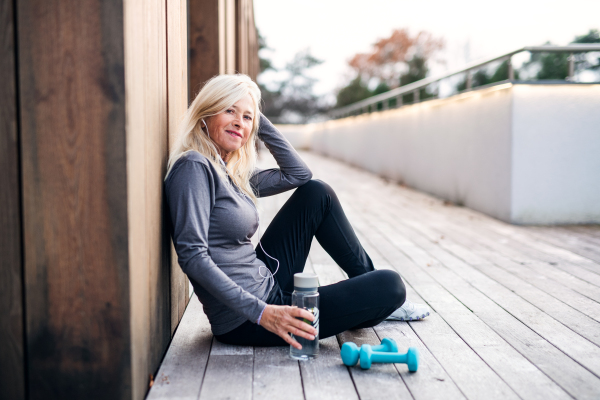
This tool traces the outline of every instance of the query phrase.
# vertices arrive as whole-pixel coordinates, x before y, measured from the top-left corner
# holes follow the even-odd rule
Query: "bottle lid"
[[[310,289],[319,287],[319,282],[317,274],[302,272],[304,273],[298,273],[294,274],[294,287],[304,289]]]

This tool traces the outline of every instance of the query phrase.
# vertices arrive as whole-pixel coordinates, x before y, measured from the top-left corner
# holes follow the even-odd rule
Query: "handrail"
[[[404,94],[414,93],[415,102],[418,102],[419,92],[424,87],[452,76],[467,72],[467,90],[471,89],[470,71],[481,67],[496,61],[504,60],[508,60],[508,80],[514,80],[514,73],[511,61],[512,56],[525,51],[532,52],[567,52],[571,53],[569,57],[569,74],[566,79],[572,78],[574,73],[574,61],[573,54],[595,51],[600,51],[600,45],[596,44],[573,44],[565,46],[553,46],[549,45],[524,47],[507,53],[481,61],[472,62],[461,68],[445,74],[420,80],[368,98],[352,104],[330,112],[329,115],[333,118],[339,118],[352,115],[354,112],[393,98],[397,98],[397,107],[402,105],[401,99]]]

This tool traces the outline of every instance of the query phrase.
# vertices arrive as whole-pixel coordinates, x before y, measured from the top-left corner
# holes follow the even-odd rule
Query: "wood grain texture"
[[[394,364],[378,363],[374,363],[369,370],[362,370],[358,364],[348,368],[353,380],[355,386],[361,400],[374,399],[414,399],[404,382]],[[378,345],[381,341],[371,327],[366,329],[352,330],[344,332],[338,336],[339,343],[353,342],[359,347],[364,344],[368,344],[372,346]],[[401,374],[407,375],[408,372],[405,367]],[[405,351],[404,347],[399,344],[399,350]]]
[[[123,10],[121,2],[25,0],[18,2],[19,76],[21,120],[23,203],[29,395],[31,399],[64,397],[77,398],[130,398],[129,307],[127,196],[125,157],[125,95],[123,65]]]
[[[205,373],[212,342],[212,335],[209,322],[203,311],[202,306],[195,295],[191,299],[173,340],[157,374],[153,385],[146,399],[151,400],[169,399],[194,400],[198,399]]]
[[[177,136],[179,125],[183,115],[187,109],[188,99],[187,81],[188,77],[187,68],[187,2],[183,0],[168,0],[166,12],[167,20],[167,73],[168,107],[167,111],[168,117],[168,144],[170,152]],[[188,303],[189,297],[187,278],[179,266],[174,248],[170,245],[171,250],[170,265],[170,290],[171,336],[174,332]],[[164,232],[167,242],[171,243],[168,232],[165,228]],[[168,211],[164,209],[163,211],[165,218]]]
[[[328,337],[330,338],[320,340],[320,346],[319,357],[315,359],[300,363],[302,377],[305,396],[306,400],[329,399],[336,400],[334,399],[346,400],[359,398],[353,383],[347,367],[341,361],[339,355],[340,351],[340,347],[335,337]]]
[[[166,46],[167,28],[165,1],[159,0],[143,1],[139,0],[127,0],[125,4],[125,67],[127,102],[127,160],[129,247],[130,300],[131,304],[130,317],[132,329],[131,347],[132,362],[135,367],[132,371],[133,399],[142,399],[146,394],[151,374],[155,373],[171,338],[170,294],[171,250],[164,224],[163,181],[165,173],[168,149],[167,52]]]
[[[474,291],[468,284],[453,288],[452,293],[516,349],[573,396],[577,398],[593,398],[597,393],[592,388],[598,379],[576,363],[593,362],[585,352],[573,355],[573,361],[535,333],[541,331],[544,337],[548,337],[545,325],[538,322],[549,321],[542,316],[528,326],[536,331],[531,331],[511,315],[506,313],[482,294],[492,297],[495,302],[505,297],[513,300],[515,295],[498,286],[480,286]],[[424,195],[397,189],[392,191],[381,185],[376,185],[369,192],[379,193],[378,199],[405,197],[404,201],[389,201],[389,207],[371,207],[378,212],[384,210],[377,220],[377,227],[385,226],[389,227],[381,233],[387,238],[393,230],[397,230],[406,225],[401,238],[394,240],[397,246],[404,242],[407,253],[417,244],[429,252],[431,260],[422,260],[419,264],[423,270],[428,271],[447,288],[450,282],[457,282],[442,276],[443,270],[433,270],[437,265],[431,261],[436,259],[445,266],[452,268],[457,265],[467,266],[466,262],[448,256],[444,250],[449,216],[454,214],[453,210],[443,206],[431,207],[437,203]],[[513,314],[522,315],[522,311],[527,310],[526,315],[530,318],[530,306],[525,303],[514,302],[509,305],[500,300],[500,305]],[[539,386],[540,394],[552,389],[551,385],[544,384],[542,380],[537,379],[529,382]],[[457,218],[454,226],[466,225],[474,213],[470,212],[468,217]],[[474,274],[466,269],[455,271],[457,275],[469,280]],[[576,348],[580,345],[593,351],[589,346],[575,337],[572,345]],[[489,225],[499,223],[487,217],[478,217]],[[571,338],[571,334],[558,326],[559,331]],[[439,223],[445,223],[444,232],[440,230]],[[419,239],[421,234],[425,234],[427,238],[423,241]],[[556,332],[551,332],[550,337],[556,338]],[[467,212],[458,208],[456,213]],[[477,296],[471,300],[467,295]],[[434,232],[429,227],[438,227]],[[541,315],[534,311],[534,316]],[[478,233],[483,236],[483,232]]]
[[[289,346],[282,347],[255,347],[255,355],[253,377],[253,394],[252,398],[256,400],[261,399],[268,400],[282,398],[292,400],[299,399],[304,399],[299,362],[289,358]]]
[[[188,80],[188,87],[189,99],[193,100],[205,81],[220,73],[220,60],[219,51],[220,47],[219,38],[219,0],[188,0]]]
[[[12,1],[0,2],[0,78],[0,141],[0,217],[0,225],[2,229],[0,236],[0,369],[0,399],[13,400],[25,398],[25,379],[23,321],[23,300],[21,220],[20,163],[18,138],[17,109],[18,104],[16,75],[14,10]]]
[[[245,346],[234,346],[221,343],[213,338],[213,345],[207,367],[203,384],[201,390],[199,400],[208,399],[252,399],[252,390],[254,355],[254,351],[253,347]]]

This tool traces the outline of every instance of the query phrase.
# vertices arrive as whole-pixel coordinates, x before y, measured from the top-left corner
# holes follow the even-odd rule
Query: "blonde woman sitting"
[[[230,344],[268,346],[289,344],[301,348],[289,334],[312,340],[317,331],[298,317],[313,321],[312,313],[290,306],[294,273],[302,272],[314,237],[348,275],[350,279],[331,285],[320,287],[320,337],[325,338],[350,329],[374,326],[389,317],[393,319],[420,319],[430,314],[427,307],[405,302],[405,287],[399,275],[393,271],[376,269],[352,229],[333,190],[324,182],[311,179],[312,173],[287,140],[259,111],[260,90],[249,77],[242,75],[221,75],[207,82],[185,114],[180,133],[169,160],[165,186],[170,218],[170,228],[180,265],[189,278],[211,324],[212,331],[219,341]],[[271,195],[298,188],[277,214],[260,240],[260,245],[255,249],[250,240],[260,224],[256,206],[257,198]],[[256,169],[256,139],[262,140],[280,168],[262,170]]]

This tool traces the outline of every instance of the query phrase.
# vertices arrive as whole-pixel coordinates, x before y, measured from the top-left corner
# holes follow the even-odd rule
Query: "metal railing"
[[[572,44],[565,46],[551,46],[549,45],[524,47],[499,56],[468,64],[464,67],[436,77],[427,78],[393,89],[389,91],[332,111],[328,114],[332,118],[340,118],[379,110],[378,104],[382,104],[382,110],[390,108],[389,104],[391,99],[395,99],[396,104],[394,108],[403,106],[403,96],[413,94],[413,100],[411,104],[419,102],[420,92],[428,86],[456,75],[466,73],[466,90],[472,90],[472,72],[494,62],[501,61],[507,61],[508,67],[508,81],[514,81],[514,71],[512,63],[512,57],[516,54],[527,51],[531,53],[538,52],[542,52],[569,53],[568,62],[568,75],[566,79],[570,80],[573,78],[575,70],[575,58],[573,54],[600,51],[600,44]]]

